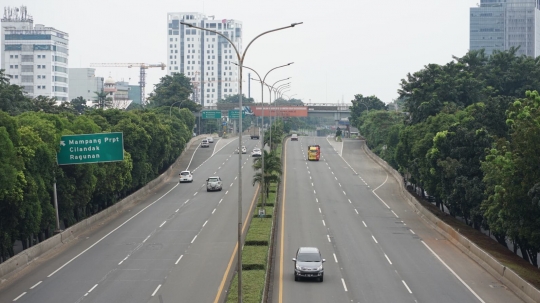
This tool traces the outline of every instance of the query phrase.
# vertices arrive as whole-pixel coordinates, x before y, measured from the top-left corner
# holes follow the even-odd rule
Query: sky
[[[431,63],[445,64],[451,61],[453,56],[462,57],[469,49],[469,8],[475,6],[478,0],[335,0],[331,1],[311,0],[199,0],[181,1],[163,0],[153,1],[131,0],[22,0],[2,0],[2,6],[26,6],[34,22],[69,33],[69,67],[89,67],[90,63],[167,63],[167,12],[200,12],[218,19],[234,19],[243,22],[243,48],[260,33],[299,22],[304,24],[292,28],[268,34],[257,39],[247,51],[244,64],[256,70],[262,77],[274,67],[293,62],[289,67],[277,69],[268,75],[267,83],[290,77],[290,90],[285,93],[286,97],[300,99],[306,103],[349,103],[356,94],[374,95],[387,103],[397,99],[400,80]],[[123,80],[135,85],[139,82],[139,68],[96,68],[96,75],[107,78],[110,74],[117,81]],[[146,94],[150,93],[166,72],[158,68],[147,69]],[[261,101],[261,85],[252,81],[248,92],[247,70],[244,74],[244,94]],[[268,91],[265,89],[264,102],[268,102]]]

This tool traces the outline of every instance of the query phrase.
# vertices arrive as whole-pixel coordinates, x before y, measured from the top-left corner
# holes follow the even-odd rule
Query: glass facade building
[[[474,50],[485,49],[486,55],[491,55],[494,50],[504,51],[514,47],[520,47],[516,55],[524,55],[535,57],[540,56],[540,0],[481,0],[479,7],[470,8],[470,50]]]

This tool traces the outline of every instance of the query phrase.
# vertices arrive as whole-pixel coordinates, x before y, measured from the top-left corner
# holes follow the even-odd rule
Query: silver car
[[[207,179],[207,192],[212,191],[221,191],[222,189],[222,181],[219,176],[215,176]]]
[[[324,273],[323,264],[326,260],[322,258],[319,249],[315,247],[300,247],[297,252],[296,257],[292,259],[294,263],[294,273],[295,281],[298,281],[301,277],[318,279],[321,282],[323,282]]]

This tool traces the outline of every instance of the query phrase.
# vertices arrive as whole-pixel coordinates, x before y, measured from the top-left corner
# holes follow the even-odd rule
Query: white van
[[[209,143],[207,139],[203,139],[201,143],[201,148],[205,147],[209,147]]]
[[[292,134],[291,139],[291,141],[298,141],[298,135],[296,134]]]

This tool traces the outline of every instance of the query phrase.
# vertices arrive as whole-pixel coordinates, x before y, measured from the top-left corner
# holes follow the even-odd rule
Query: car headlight
[[[301,267],[297,265],[296,264],[296,269],[299,270],[301,270]]]
[[[319,271],[323,269],[323,265],[319,265],[321,266],[317,267],[316,271],[317,270]]]

